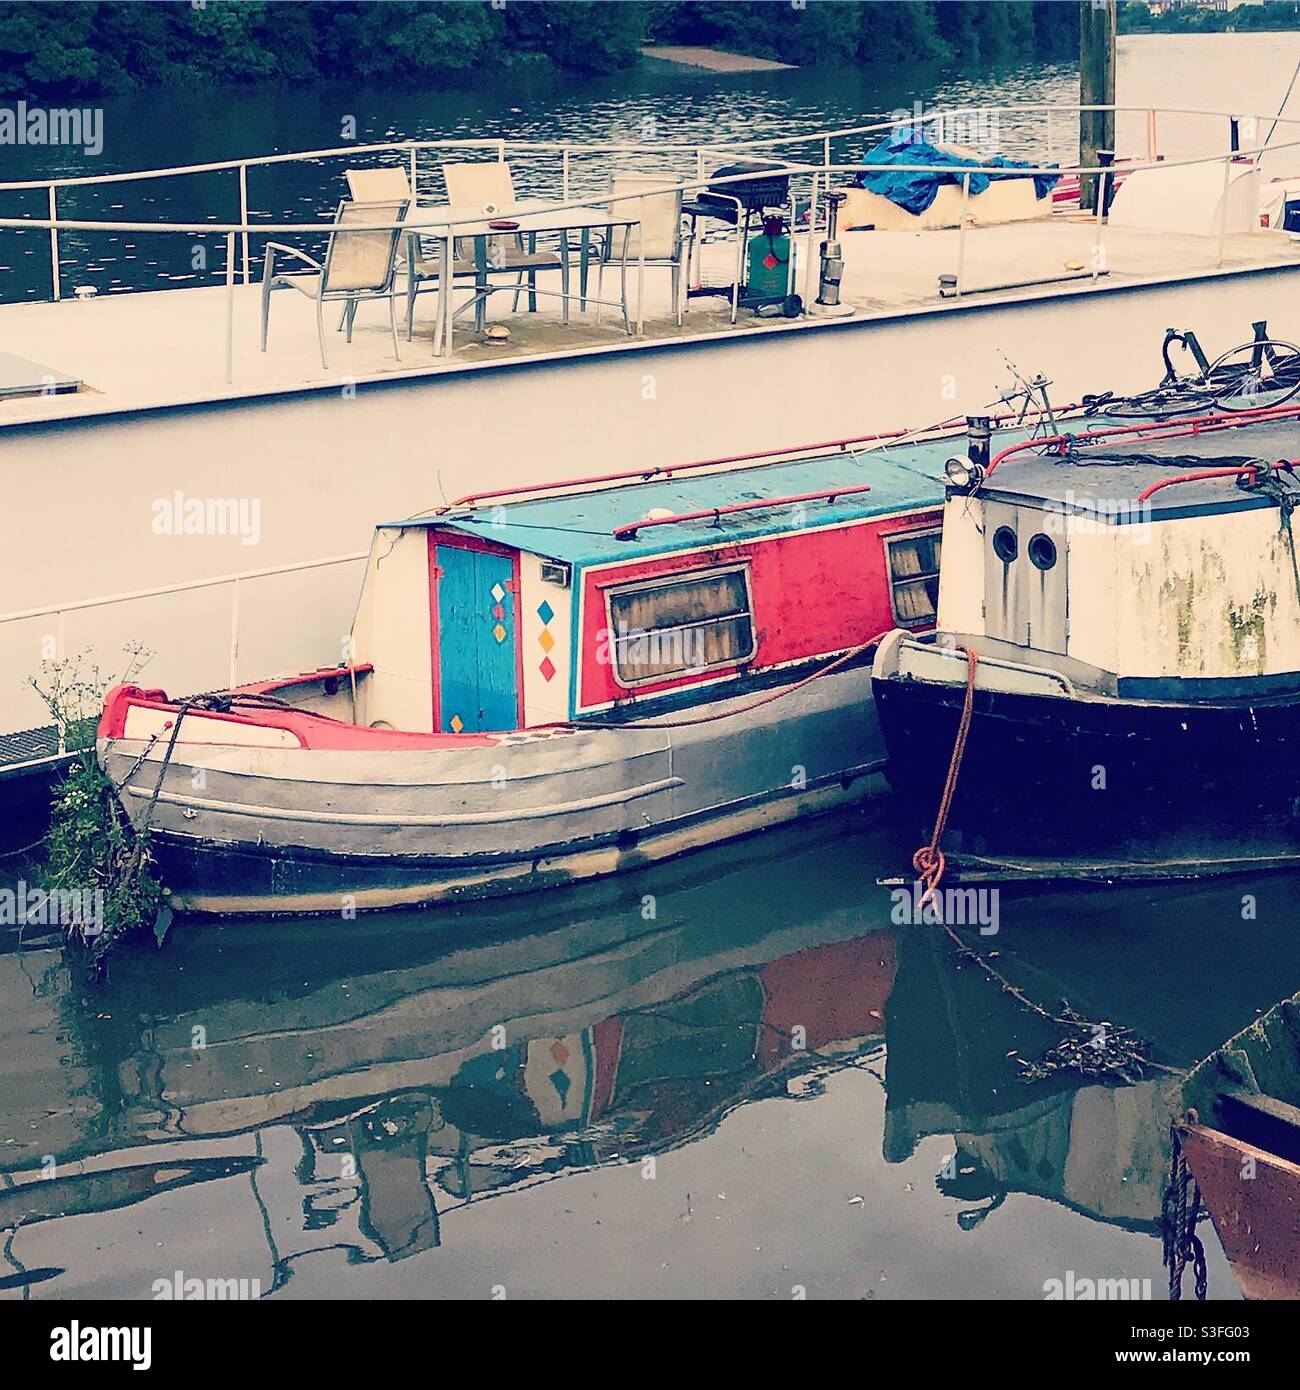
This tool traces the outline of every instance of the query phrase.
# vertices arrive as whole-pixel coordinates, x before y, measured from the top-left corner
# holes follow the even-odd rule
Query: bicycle
[[[1254,323],[1254,337],[1210,361],[1193,331],[1167,330],[1160,350],[1166,373],[1158,385],[1145,392],[1119,398],[1112,392],[1083,398],[1088,414],[1102,413],[1121,419],[1161,419],[1192,413],[1248,411],[1284,404],[1300,392],[1300,346],[1268,337],[1266,321]],[[1196,370],[1180,373],[1171,356],[1171,349],[1176,346],[1192,357]]]

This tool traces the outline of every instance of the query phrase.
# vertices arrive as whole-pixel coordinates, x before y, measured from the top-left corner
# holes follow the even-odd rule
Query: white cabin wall
[[[379,723],[414,732],[432,732],[432,697],[430,599],[427,530],[421,528],[385,529],[375,532],[354,630],[357,664],[372,663],[375,670],[362,687],[366,693],[359,721],[372,725]]]
[[[1066,558],[1068,636],[1067,656],[1109,672],[1116,672],[1121,642],[1132,642],[1132,629],[1141,622],[1129,592],[1120,587],[1119,574],[1122,566],[1126,584],[1130,566],[1126,559],[1141,527],[1114,527],[1106,523],[1072,517],[1068,533],[1053,532],[1053,537]]]
[[[570,717],[572,658],[572,633],[573,583],[577,582],[577,574],[571,569],[570,587],[566,588],[541,579],[541,557],[521,552],[520,561],[520,626],[523,677],[524,723],[526,727],[566,720]],[[539,610],[545,602],[553,613],[549,622],[544,623]],[[547,680],[542,668],[548,656],[555,673]],[[549,645],[544,634],[549,634]]]
[[[940,630],[979,636],[984,634],[985,543],[982,501],[978,497],[954,496],[946,502],[944,510],[937,624]]]
[[[1120,585],[1125,598],[1119,630],[1118,675],[1131,676],[1232,677],[1281,674],[1300,670],[1300,610],[1290,552],[1275,507],[1151,523],[1151,544],[1120,549]]]

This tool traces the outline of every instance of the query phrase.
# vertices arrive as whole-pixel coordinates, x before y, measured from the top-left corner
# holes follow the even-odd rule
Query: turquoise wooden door
[[[516,653],[516,598],[513,589],[513,563],[509,557],[441,545],[437,547],[440,678],[440,730],[454,732],[502,731],[517,728],[518,695]]]

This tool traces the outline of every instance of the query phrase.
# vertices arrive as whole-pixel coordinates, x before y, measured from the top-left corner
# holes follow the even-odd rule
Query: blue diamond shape
[[[554,611],[549,603],[544,600],[536,611],[544,625],[548,625],[554,616]]]

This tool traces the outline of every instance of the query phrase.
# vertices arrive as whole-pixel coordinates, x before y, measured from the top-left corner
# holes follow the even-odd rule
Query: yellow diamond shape
[[[505,640],[506,635],[506,629],[499,623],[492,629],[495,640],[499,643]]]
[[[538,638],[538,642],[544,651],[549,653],[555,644],[555,640],[549,630],[543,630]]]
[[[459,715],[454,715],[450,721],[450,727],[453,732],[458,733],[463,730],[464,724]]]

